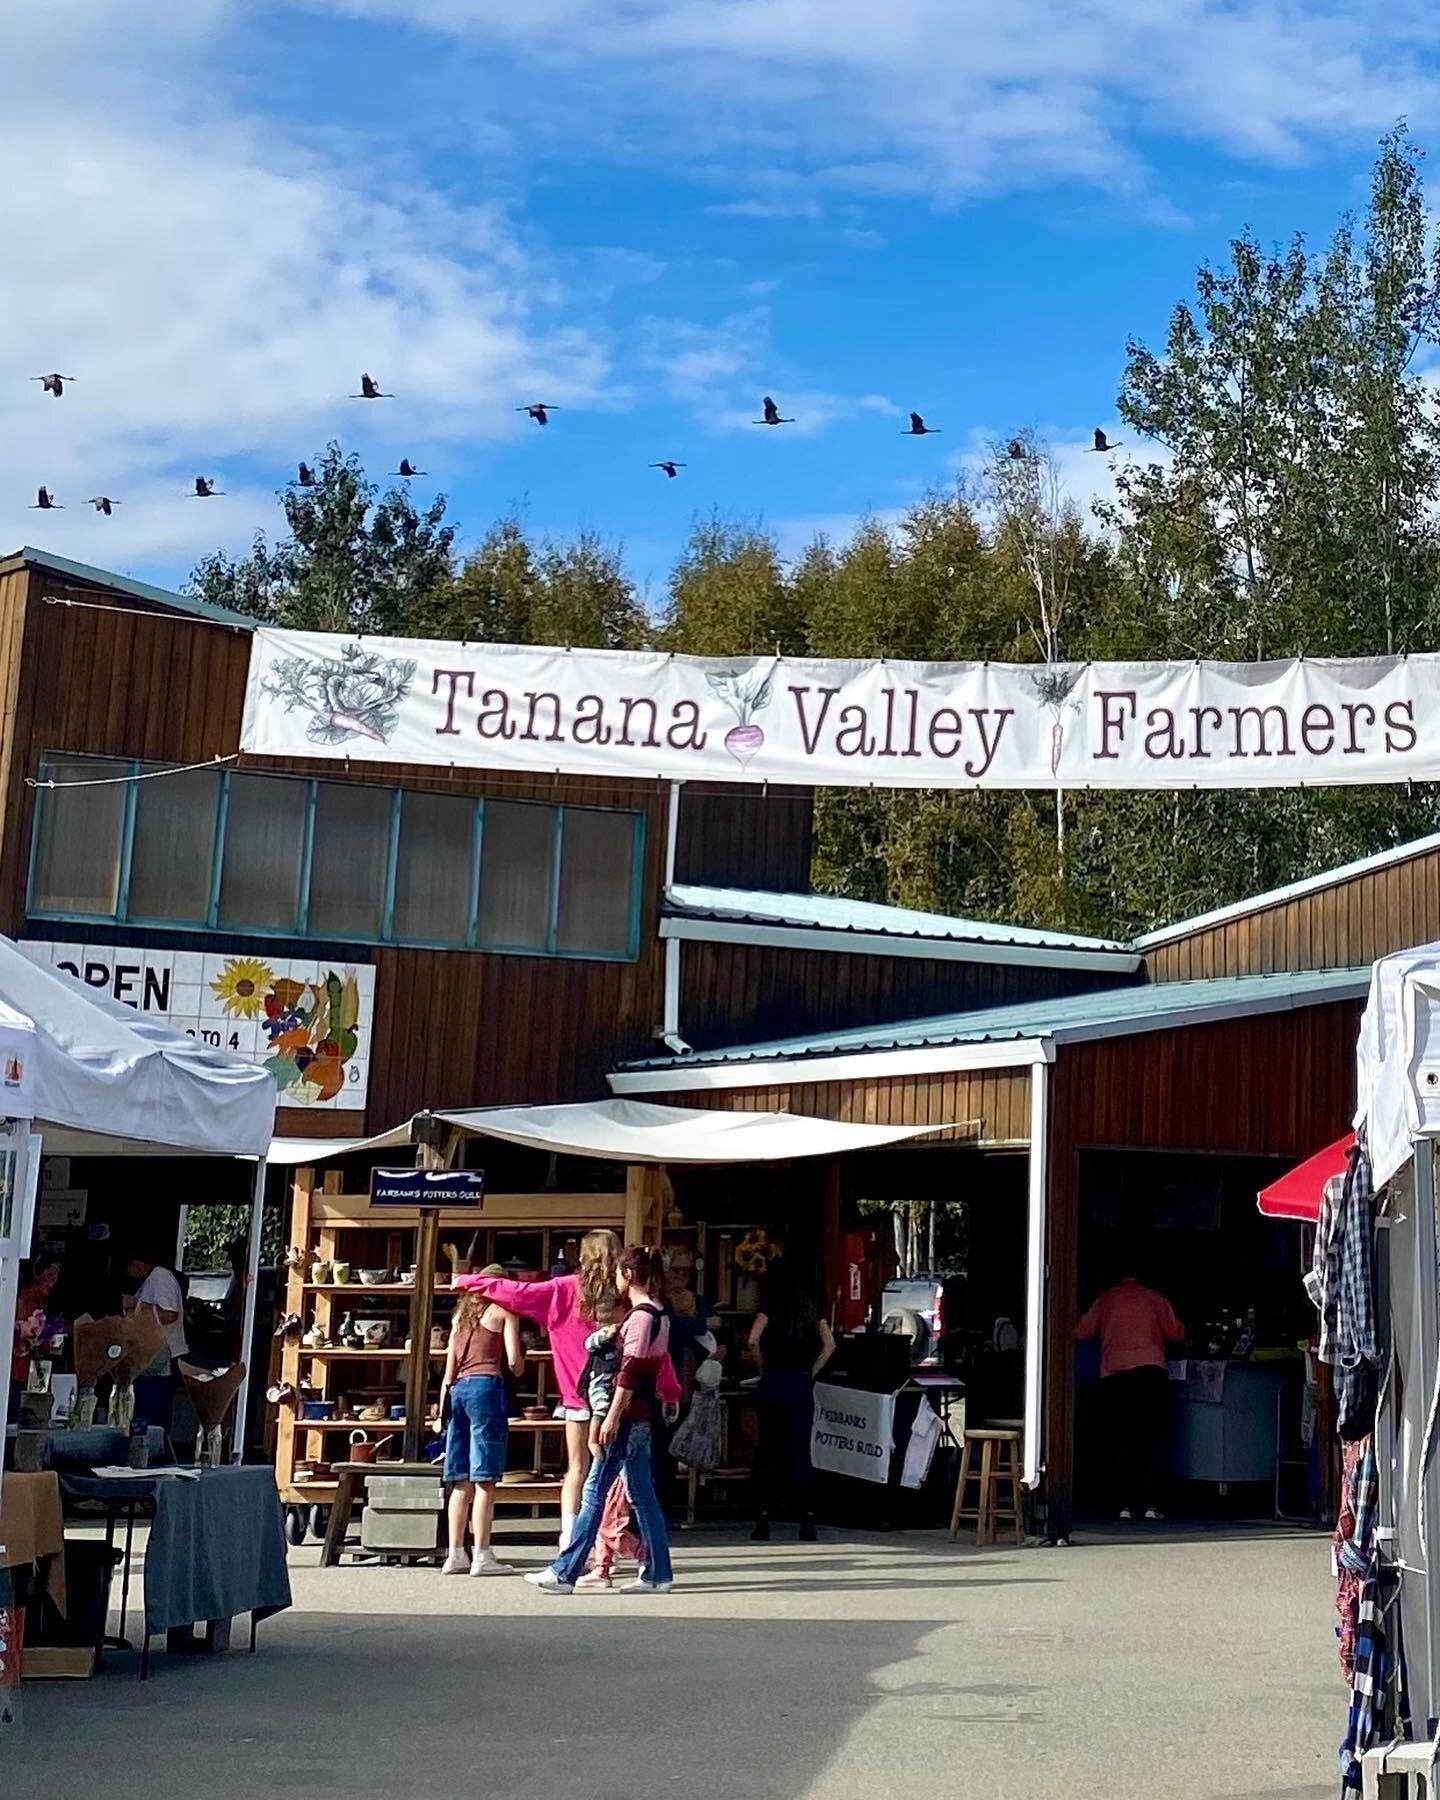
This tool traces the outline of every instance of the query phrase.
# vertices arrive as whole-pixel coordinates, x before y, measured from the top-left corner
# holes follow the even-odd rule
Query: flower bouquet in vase
[[[217,1370],[206,1369],[182,1360],[177,1366],[200,1427],[195,1460],[201,1466],[217,1467],[224,1459],[224,1423],[246,1374],[246,1364],[238,1362]]]

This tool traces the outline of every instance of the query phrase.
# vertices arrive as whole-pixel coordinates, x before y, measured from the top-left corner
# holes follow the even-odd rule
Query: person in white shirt
[[[135,1253],[127,1266],[127,1276],[139,1283],[132,1305],[151,1309],[164,1331],[164,1349],[136,1383],[136,1417],[143,1417],[147,1424],[161,1425],[168,1431],[171,1419],[176,1362],[187,1354],[188,1344],[184,1319],[184,1296],[178,1275],[149,1252]]]

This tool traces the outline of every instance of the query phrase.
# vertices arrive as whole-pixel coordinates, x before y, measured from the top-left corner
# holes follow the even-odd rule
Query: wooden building
[[[1027,1334],[1027,1466],[1058,1529],[1067,1521],[1075,1475],[1074,1322],[1104,1234],[1103,1195],[1136,1180],[1134,1158],[1210,1159],[1232,1200],[1262,1165],[1279,1169],[1341,1133],[1353,1107],[1353,1038],[1370,962],[1383,952],[1440,938],[1440,838],[1428,839],[1125,944],[867,906],[808,893],[813,797],[807,793],[487,771],[238,758],[250,622],[165,592],[28,549],[0,563],[0,930],[124,1000],[280,1065],[279,1135],[355,1142],[425,1109],[591,1099],[612,1092],[692,1105],[929,1126],[957,1183],[1016,1194]],[[843,1170],[793,1180],[832,1236]]]

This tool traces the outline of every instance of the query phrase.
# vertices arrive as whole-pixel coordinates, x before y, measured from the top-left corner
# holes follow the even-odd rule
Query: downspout
[[[1033,1490],[1038,1486],[1043,1467],[1042,1456],[1044,1413],[1043,1375],[1046,1278],[1049,1153],[1048,1132],[1048,1080],[1054,1053],[1051,1043],[1042,1044],[1043,1057],[1030,1066],[1030,1137],[1028,1159],[1028,1205],[1024,1399],[1023,1486]]]
[[[668,1049],[678,1056],[688,1054],[691,1048],[680,1034],[681,982],[681,941],[674,937],[667,937],[664,941],[664,993],[662,1026],[658,1036]],[[670,787],[663,889],[664,896],[668,897],[674,884],[677,852],[681,782],[672,780]]]

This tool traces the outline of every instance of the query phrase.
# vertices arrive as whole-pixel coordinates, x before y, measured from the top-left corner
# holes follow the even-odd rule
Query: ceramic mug
[[[333,1282],[337,1285],[348,1285],[350,1281],[351,1267],[347,1261],[336,1261],[332,1264],[331,1273]]]
[[[403,1421],[405,1417],[405,1407],[403,1403],[395,1403],[390,1406],[389,1412],[389,1416],[392,1421],[399,1422]]]

